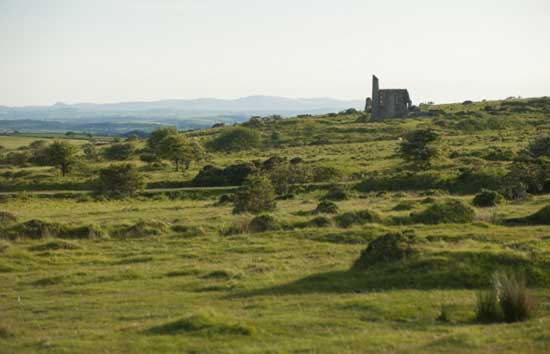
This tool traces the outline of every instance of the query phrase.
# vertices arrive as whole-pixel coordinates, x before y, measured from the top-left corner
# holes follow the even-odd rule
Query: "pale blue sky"
[[[525,97],[550,95],[550,0],[418,0],[414,1],[382,0],[293,1],[225,0],[138,1],[134,0],[0,0],[0,105],[24,105],[85,102],[106,102],[206,97],[231,98],[256,94],[296,97],[328,96],[338,98],[362,98],[370,94],[370,77],[373,72],[380,76],[382,88],[408,88],[414,102],[429,101],[444,102],[520,95]]]

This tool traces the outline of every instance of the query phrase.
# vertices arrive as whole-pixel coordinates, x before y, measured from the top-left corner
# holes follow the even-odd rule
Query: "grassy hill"
[[[29,164],[0,166],[0,190],[14,194],[1,196],[0,210],[16,218],[4,217],[0,230],[0,352],[88,353],[93,352],[144,353],[174,352],[223,353],[542,353],[550,351],[550,220],[546,214],[524,223],[508,223],[534,214],[550,204],[550,196],[545,186],[522,199],[506,200],[494,207],[476,207],[472,198],[483,188],[500,190],[532,139],[550,132],[550,98],[424,106],[417,117],[370,123],[365,113],[353,112],[279,119],[254,119],[242,124],[261,133],[260,147],[237,152],[209,152],[206,160],[195,162],[184,172],[176,172],[169,162],[150,164],[140,161],[136,152],[130,159],[146,178],[150,190],[130,200],[101,200],[86,194],[64,195],[64,190],[88,190],[97,171],[111,162],[81,158],[82,164],[63,179],[55,169]],[[251,214],[232,214],[233,204],[220,202],[220,195],[233,193],[234,189],[195,189],[195,177],[207,164],[221,168],[255,162],[259,166],[272,156],[300,159],[299,165],[311,172],[310,180],[292,188],[292,195],[279,199],[268,231],[255,232]],[[489,286],[493,272],[506,270],[523,273],[537,305],[534,317],[526,322],[484,324],[475,319],[476,293]],[[396,151],[407,131],[429,127],[438,133],[439,156],[426,168],[405,163]],[[411,241],[411,253],[405,258],[370,262],[365,268],[353,267],[369,244],[390,232],[409,236]],[[468,221],[425,222],[421,217],[452,199],[460,201],[473,213]],[[22,151],[35,137],[0,136],[3,156]],[[315,210],[330,190],[340,189],[345,196],[335,201],[337,214],[319,213]],[[186,132],[186,137],[206,144],[231,127],[222,127]],[[100,152],[113,143],[112,139],[96,138],[82,142],[94,145]],[[32,191],[59,190],[59,195],[33,195]],[[144,140],[136,140],[136,151],[145,146]]]

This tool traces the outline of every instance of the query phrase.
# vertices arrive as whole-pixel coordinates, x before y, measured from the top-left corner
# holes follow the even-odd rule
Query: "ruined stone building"
[[[377,77],[373,75],[372,88],[372,98],[367,100],[365,110],[370,110],[374,120],[381,120],[387,118],[393,118],[406,117],[411,108],[412,103],[407,89],[379,89],[379,81]]]

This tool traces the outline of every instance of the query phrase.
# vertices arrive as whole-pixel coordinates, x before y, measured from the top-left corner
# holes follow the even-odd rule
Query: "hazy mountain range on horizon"
[[[16,107],[0,106],[0,131],[78,131],[96,133],[122,133],[136,129],[149,131],[161,125],[174,125],[181,129],[194,129],[207,127],[217,123],[231,124],[246,121],[252,116],[280,115],[284,117],[295,116],[299,114],[320,114],[340,111],[350,108],[361,109],[364,105],[364,100],[342,100],[330,98],[292,98],[273,96],[250,96],[234,99],[201,98],[195,99],[169,99],[163,100],[108,103],[80,103],[72,104],[58,103],[47,106],[22,106]]]

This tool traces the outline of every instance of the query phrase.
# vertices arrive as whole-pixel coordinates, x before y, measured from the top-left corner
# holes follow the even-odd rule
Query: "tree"
[[[182,135],[178,134],[175,134],[167,136],[159,142],[156,152],[161,158],[173,161],[176,167],[175,168],[178,172],[180,164],[184,165],[186,169],[188,168],[190,163],[193,159],[193,152],[190,144],[187,143]]]
[[[117,144],[113,144],[104,150],[104,156],[109,160],[113,160],[120,161],[129,159],[135,150],[133,145],[129,143],[119,143]]]
[[[247,212],[256,214],[261,212],[274,210],[276,206],[275,197],[275,191],[270,180],[266,176],[258,175],[254,175],[247,178],[242,190],[236,194],[235,205],[233,211],[235,214]]]
[[[151,133],[148,142],[148,147],[160,158],[173,161],[176,167],[176,171],[180,171],[180,166],[184,167],[184,171],[188,169],[192,161],[203,159],[204,153],[202,148],[198,143],[185,140],[187,139],[174,128],[160,128]]]
[[[70,170],[70,168],[74,165],[77,148],[73,145],[66,141],[57,140],[45,148],[45,155],[49,164],[59,168],[64,177]]]
[[[259,146],[261,140],[259,132],[251,128],[241,127],[235,127],[233,128],[225,129],[220,135],[209,142],[208,147],[215,151],[224,151],[228,152],[245,150]]]
[[[433,143],[437,141],[439,137],[437,133],[430,129],[422,129],[409,132],[405,136],[399,147],[399,154],[405,161],[417,163],[422,166],[430,166],[430,160],[437,156],[438,152],[437,148],[433,146]]]
[[[147,139],[147,144],[151,151],[156,152],[158,149],[161,141],[167,137],[171,135],[177,135],[179,134],[178,130],[174,127],[161,127],[152,132],[149,136],[148,141]]]
[[[94,190],[95,189],[96,194],[104,196],[108,198],[117,199],[121,199],[134,196],[144,189],[145,183],[143,176],[138,171],[134,165],[129,163],[124,163],[122,164],[113,164],[106,168],[100,170],[98,179],[96,181]]]

